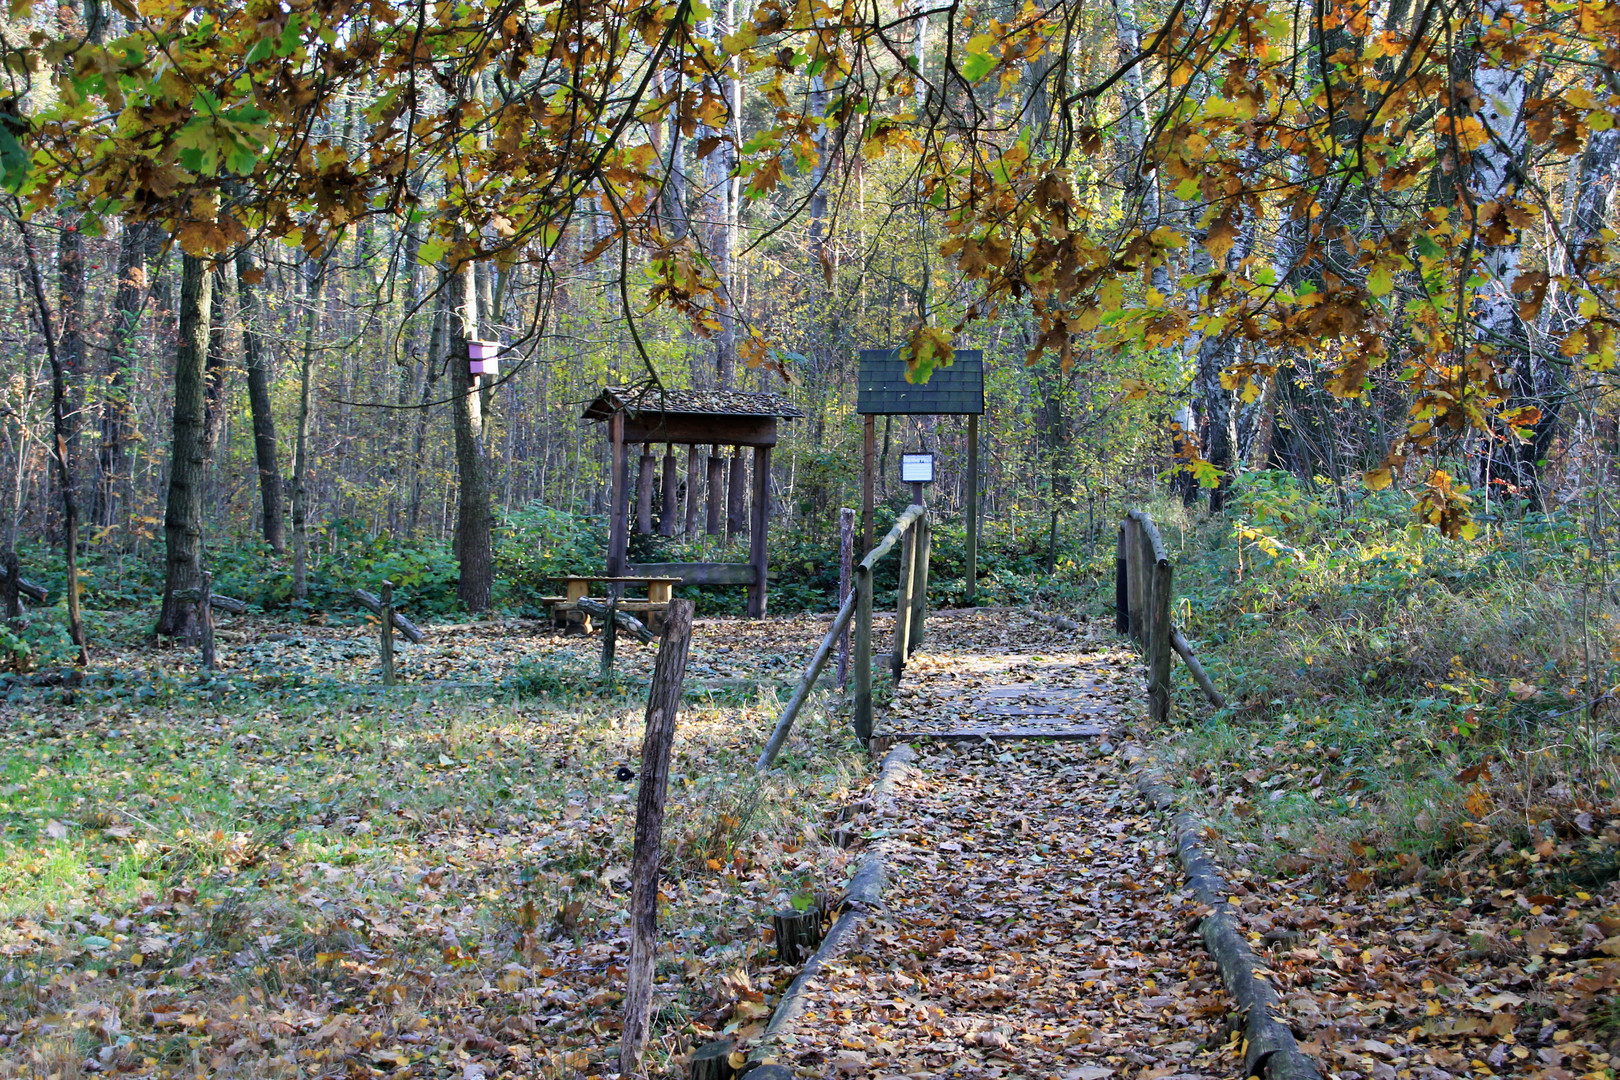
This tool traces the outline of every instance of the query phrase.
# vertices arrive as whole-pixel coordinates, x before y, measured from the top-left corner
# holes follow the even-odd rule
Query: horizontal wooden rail
[[[424,639],[421,630],[410,620],[396,610],[392,615],[392,623],[412,644],[421,644]],[[383,601],[377,596],[364,589],[356,589],[354,595],[359,604],[380,617],[383,615]]]

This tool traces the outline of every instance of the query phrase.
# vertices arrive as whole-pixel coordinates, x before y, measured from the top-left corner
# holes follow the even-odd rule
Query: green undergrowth
[[[1502,513],[1471,541],[1444,540],[1433,528],[1413,524],[1407,502],[1396,493],[1344,493],[1278,473],[1245,476],[1223,516],[1162,501],[1151,508],[1175,568],[1176,620],[1230,703],[1212,710],[1177,660],[1174,727],[1162,735],[1187,804],[1199,806],[1237,859],[1280,871],[1400,875],[1416,863],[1438,867],[1482,848],[1534,848],[1552,822],[1601,819],[1619,784],[1613,732],[1620,679],[1620,627],[1603,536],[1570,516]],[[1596,838],[1574,860],[1611,877],[1620,871],[1614,844]],[[1097,598],[1099,616],[1113,598]]]

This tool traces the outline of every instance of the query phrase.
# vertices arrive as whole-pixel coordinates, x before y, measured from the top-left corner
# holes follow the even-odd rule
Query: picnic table
[[[550,608],[556,626],[579,625],[588,633],[591,628],[591,613],[580,610],[580,601],[590,599],[592,585],[621,586],[621,595],[616,607],[620,612],[644,614],[650,627],[657,629],[669,607],[673,587],[684,579],[677,577],[610,575],[561,575],[550,579],[563,584],[565,595],[540,597],[541,604]],[[645,589],[645,597],[622,596],[623,586]]]

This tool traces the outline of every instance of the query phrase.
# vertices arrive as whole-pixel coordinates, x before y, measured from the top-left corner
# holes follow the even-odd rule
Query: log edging
[[[1257,972],[1258,962],[1243,932],[1236,913],[1228,900],[1230,887],[1200,843],[1205,824],[1191,811],[1177,811],[1177,803],[1151,754],[1139,746],[1124,747],[1124,761],[1138,767],[1134,785],[1152,809],[1175,814],[1171,829],[1178,859],[1197,899],[1211,910],[1200,922],[1200,934],[1227,990],[1244,1018],[1246,1075],[1264,1077],[1268,1080],[1323,1080],[1318,1064],[1300,1049],[1290,1026],[1277,1016],[1280,1002],[1275,990]]]
[[[773,1063],[776,1045],[794,1033],[803,1014],[810,984],[854,936],[861,923],[869,913],[881,907],[886,875],[885,860],[887,841],[879,841],[871,850],[851,878],[844,895],[842,911],[814,954],[810,957],[779,1000],[759,1044],[749,1053],[749,1062],[760,1065]],[[893,806],[897,786],[914,772],[915,753],[907,744],[893,748],[884,758],[881,773],[868,799],[879,812]]]

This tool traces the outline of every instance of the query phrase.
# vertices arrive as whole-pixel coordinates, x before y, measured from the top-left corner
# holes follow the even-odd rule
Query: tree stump
[[[775,931],[777,957],[782,963],[795,966],[801,964],[811,956],[821,943],[822,907],[818,902],[805,912],[790,908],[776,913],[773,917],[773,927]]]
[[[736,1074],[729,1060],[734,1047],[730,1040],[718,1040],[704,1045],[694,1052],[689,1062],[688,1071],[689,1080],[730,1080]]]

